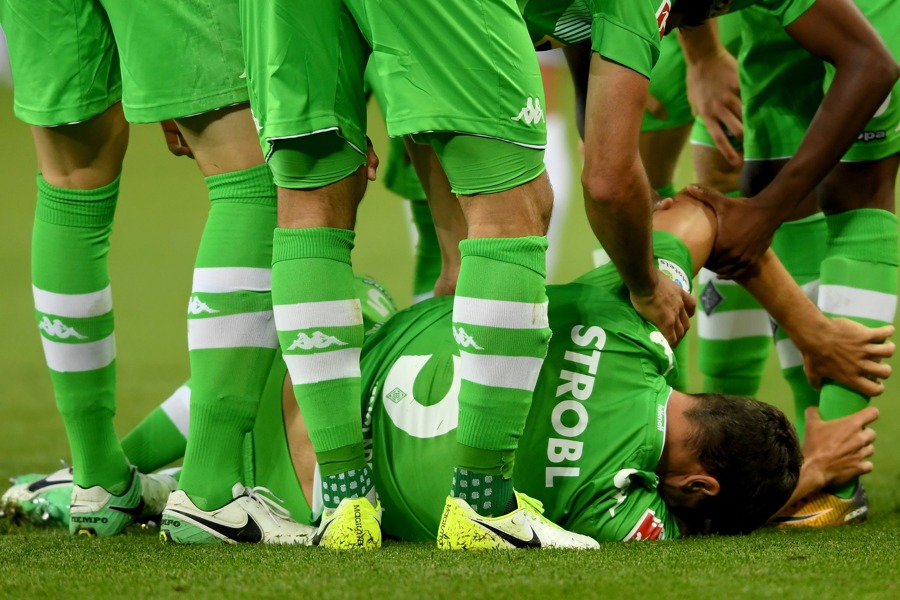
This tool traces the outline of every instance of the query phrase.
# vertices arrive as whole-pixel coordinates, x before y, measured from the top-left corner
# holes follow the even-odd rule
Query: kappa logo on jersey
[[[316,331],[310,337],[301,332],[294,341],[287,349],[287,351],[298,349],[304,350],[319,349],[323,349],[332,346],[346,346],[348,344],[333,336],[330,336],[320,331]]]
[[[659,540],[664,539],[664,526],[662,521],[656,517],[655,512],[651,509],[647,509],[635,526],[624,539],[623,541]]]
[[[53,320],[52,322],[45,316],[39,324],[38,327],[49,336],[56,337],[63,339],[73,338],[80,339],[87,339],[87,336],[82,335],[73,328],[64,324],[58,319]]]
[[[664,0],[657,11],[656,16],[659,29],[660,39],[663,39],[665,34],[667,21],[670,15],[671,5],[669,0]]]
[[[479,345],[472,336],[467,333],[461,326],[460,328],[452,327],[454,337],[458,345],[462,348],[468,348],[470,347],[476,350],[484,350],[484,348]]]
[[[537,98],[527,97],[526,106],[522,108],[519,114],[511,119],[515,121],[523,120],[528,125],[536,124],[544,120],[544,114],[539,99]]]
[[[218,313],[219,311],[212,308],[202,301],[196,296],[192,296],[188,308],[188,314],[197,315],[205,313],[212,314]]]

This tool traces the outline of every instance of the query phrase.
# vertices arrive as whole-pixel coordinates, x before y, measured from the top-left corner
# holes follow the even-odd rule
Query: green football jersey
[[[514,476],[517,489],[541,501],[547,516],[564,527],[602,541],[673,538],[679,535],[674,519],[657,491],[659,480],[655,472],[665,439],[666,407],[671,390],[667,379],[674,376],[674,357],[662,334],[633,311],[626,288],[612,265],[606,265],[569,284],[548,287],[550,325],[554,331],[516,457]],[[460,379],[458,350],[451,328],[452,298],[444,297],[424,302],[398,314],[366,343],[361,361],[364,395],[369,400],[364,409],[377,487],[384,509],[384,531],[400,539],[433,540],[450,483],[455,454]],[[656,233],[655,247],[661,269],[685,287],[690,283],[691,259],[684,245],[671,235]]]

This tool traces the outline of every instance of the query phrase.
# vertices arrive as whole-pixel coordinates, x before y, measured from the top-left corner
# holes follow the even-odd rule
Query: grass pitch
[[[248,595],[259,597],[490,598],[512,597],[697,598],[900,598],[900,383],[892,381],[888,393],[876,401],[881,411],[876,471],[865,480],[872,506],[868,524],[836,530],[800,532],[763,531],[745,538],[704,538],[649,544],[608,544],[593,553],[537,552],[486,554],[439,553],[428,544],[388,543],[382,551],[365,555],[341,555],[315,549],[260,547],[172,547],[160,545],[154,533],[137,529],[117,539],[72,540],[62,531],[0,525],[0,596],[12,598],[49,597],[221,597]],[[197,244],[207,208],[203,182],[192,162],[169,156],[156,126],[137,126],[126,163],[109,267],[114,285],[118,348],[119,432],[125,433],[188,377],[184,310]],[[0,479],[25,472],[51,472],[68,452],[32,318],[28,253],[35,192],[36,166],[28,128],[13,119],[11,93],[0,89],[0,303],[4,315],[0,355]],[[384,191],[378,181],[362,204],[355,262],[357,269],[383,280],[402,306],[410,304],[412,264],[409,233],[401,201]],[[588,269],[595,241],[583,218],[580,198],[575,198],[567,222],[567,245],[556,281],[568,280]],[[772,356],[761,396],[788,411],[791,400]],[[373,114],[375,148],[383,150],[384,132]],[[689,161],[682,161],[678,183],[690,180]],[[695,369],[691,381],[701,381]]]

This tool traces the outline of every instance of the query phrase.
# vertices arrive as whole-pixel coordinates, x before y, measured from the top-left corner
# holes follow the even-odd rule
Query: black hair
[[[718,394],[697,394],[695,406],[684,413],[694,425],[689,444],[697,453],[699,463],[709,475],[715,477],[721,487],[719,493],[703,500],[696,511],[706,523],[708,532],[729,535],[748,533],[763,525],[787,502],[796,486],[803,458],[796,431],[782,411],[773,406],[752,399]]]

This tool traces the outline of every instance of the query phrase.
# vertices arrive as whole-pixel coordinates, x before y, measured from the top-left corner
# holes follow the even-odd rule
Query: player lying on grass
[[[713,395],[692,396],[670,390],[668,380],[675,374],[671,351],[659,332],[636,314],[629,301],[627,291],[612,265],[605,265],[566,285],[550,287],[550,322],[555,331],[517,455],[517,474],[528,496],[517,495],[517,508],[508,518],[482,518],[467,508],[467,497],[479,498],[479,485],[473,483],[441,523],[436,516],[446,497],[441,475],[446,462],[452,461],[460,376],[456,344],[446,327],[452,311],[452,297],[434,298],[395,315],[367,340],[363,357],[363,422],[371,443],[371,460],[384,511],[384,531],[395,538],[415,540],[435,539],[445,547],[507,548],[524,546],[553,547],[555,530],[532,519],[541,509],[556,524],[584,535],[583,547],[592,547],[595,541],[669,538],[696,531],[743,533],[760,526],[783,505],[824,485],[869,472],[874,432],[864,427],[878,415],[874,408],[845,420],[825,424],[813,419],[807,435],[805,465],[793,429],[779,410],[753,400]],[[826,319],[796,286],[770,252],[762,258],[758,274],[743,281],[806,352],[808,368],[815,378],[827,375],[875,395],[884,387],[869,377],[887,378],[891,368],[878,362],[893,353],[893,343],[873,344],[891,335],[893,328],[869,329],[849,321]],[[317,486],[313,485],[314,460],[281,363],[276,361],[253,437],[253,474],[244,479],[274,490],[298,520],[312,522]],[[687,286],[690,274],[707,261],[717,232],[715,214],[696,201],[681,195],[664,203],[655,214],[655,259],[666,273]],[[278,519],[261,511],[246,521],[195,519],[189,514],[163,523],[163,535],[174,527],[192,529],[198,541],[281,541]],[[454,337],[478,343],[464,328],[456,328]],[[143,439],[143,446],[154,445],[152,436]]]

